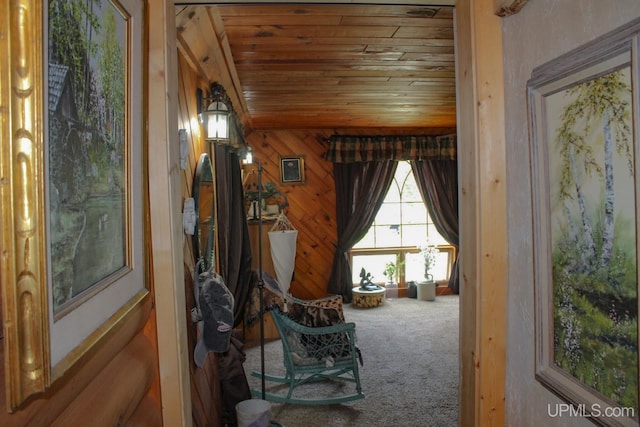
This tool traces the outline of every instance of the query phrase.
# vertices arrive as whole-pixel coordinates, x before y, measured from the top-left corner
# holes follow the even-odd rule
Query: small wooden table
[[[385,304],[386,299],[385,294],[386,290],[383,286],[380,290],[365,290],[355,286],[352,290],[353,299],[352,302],[352,306],[356,307],[365,308],[371,308],[381,306]]]

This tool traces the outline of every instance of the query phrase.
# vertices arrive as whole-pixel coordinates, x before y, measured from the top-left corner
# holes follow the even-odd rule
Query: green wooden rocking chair
[[[286,394],[282,393],[264,391],[264,399],[275,402],[320,405],[348,402],[364,398],[359,377],[358,360],[363,361],[355,344],[355,323],[340,323],[328,326],[306,326],[295,321],[289,317],[291,314],[282,313],[278,308],[270,312],[280,335],[283,349],[284,365],[286,372],[285,376],[264,375],[264,380],[289,385]],[[307,383],[321,381],[340,381],[353,384],[354,392],[346,394],[321,396],[312,398],[299,397],[294,393],[297,388]],[[252,389],[252,393],[255,397],[262,398],[263,390]],[[306,305],[306,307],[314,311],[320,310],[317,306]],[[252,372],[253,376],[262,378],[262,372]],[[294,303],[303,302],[294,298]]]

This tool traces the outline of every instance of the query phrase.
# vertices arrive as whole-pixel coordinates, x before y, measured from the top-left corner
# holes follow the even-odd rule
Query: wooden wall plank
[[[121,424],[131,416],[143,398],[151,384],[155,373],[156,358],[154,352],[148,350],[152,345],[143,334],[138,334],[126,347],[122,349],[82,392],[82,399],[76,399],[51,425],[52,427],[83,426],[112,426]]]
[[[299,15],[312,14],[321,14],[325,16],[330,16],[331,14],[343,16],[360,16],[368,14],[373,14],[389,16],[405,17],[417,11],[423,11],[426,9],[432,9],[437,18],[452,18],[452,8],[448,7],[430,7],[426,8],[422,6],[400,5],[351,4],[346,7],[342,7],[338,9],[334,7],[328,8],[315,4],[269,4],[269,8],[263,5],[245,4],[237,4],[235,5],[223,5],[219,6],[223,15],[228,17],[259,16],[295,14]]]
[[[454,45],[453,39],[432,39],[408,38],[402,39],[386,38],[376,39],[374,44],[371,38],[355,37],[324,37],[320,36],[311,41],[298,37],[283,37],[273,38],[269,37],[259,38],[241,38],[230,40],[230,45],[235,49],[241,49],[249,47],[257,52],[264,51],[290,49],[295,50],[304,48],[306,46],[316,47],[319,49],[323,47],[330,50],[341,50],[345,49],[349,50],[359,46],[370,48],[375,47],[382,47],[395,48],[398,50],[405,49],[433,49],[437,52],[439,47],[444,49],[444,53],[450,52]]]
[[[126,427],[139,427],[162,426],[162,421],[161,414],[157,409],[157,401],[147,396],[142,401],[138,406],[132,416],[123,425]]]
[[[126,318],[110,331],[108,336],[93,348],[75,365],[58,380],[43,394],[11,414],[6,411],[5,401],[0,401],[0,424],[4,427],[15,427],[28,425],[35,426],[48,426],[55,422],[56,418],[68,407],[73,406],[80,409],[87,395],[82,392],[86,387],[90,387],[107,364],[118,356],[120,351],[135,337],[140,335],[152,312],[152,298],[147,298],[129,313]],[[111,392],[119,393],[119,384],[114,384]],[[160,409],[157,405],[155,410],[160,414]],[[145,382],[154,380],[151,376]],[[150,356],[155,357],[151,349]],[[155,371],[152,375],[158,375]]]
[[[301,24],[310,25],[333,26],[340,25],[342,20],[342,15],[308,15],[302,14],[290,15],[287,19],[283,21],[282,16],[269,14],[271,15],[244,15],[240,16],[224,17],[223,20],[225,27],[253,26],[257,27],[264,26],[273,26],[285,24],[292,25]]]
[[[203,368],[198,368],[193,359],[193,352],[198,339],[196,326],[191,320],[190,311],[195,305],[193,283],[194,279],[195,259],[193,240],[193,236],[185,234],[183,240],[185,305],[182,312],[186,320],[186,324],[191,403],[191,413],[193,425],[197,427],[217,427],[221,425],[221,416],[220,383],[218,377],[218,360],[216,353],[210,353]],[[201,132],[201,126],[197,119],[197,111],[195,94],[197,88],[207,89],[207,82],[180,51],[178,55],[179,74],[178,85],[178,119],[180,128],[186,129],[189,139],[189,161],[186,169],[181,172],[182,186],[181,198],[183,202],[193,194],[193,182],[198,160],[202,153],[210,153],[210,144],[203,139]]]
[[[398,30],[398,26],[352,27],[327,27],[319,25],[302,27],[294,26],[285,27],[264,25],[256,26],[250,26],[241,25],[232,27],[226,26],[227,35],[231,38],[272,37],[288,37],[292,38],[299,37],[303,28],[306,37],[350,37],[379,38],[392,37]]]

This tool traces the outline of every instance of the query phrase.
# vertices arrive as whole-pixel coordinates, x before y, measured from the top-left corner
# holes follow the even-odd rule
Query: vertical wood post
[[[460,365],[461,393],[460,426],[504,426],[506,341],[507,226],[506,207],[506,167],[501,19],[495,15],[494,0],[460,0],[456,5],[456,50],[458,106],[458,125],[461,221],[460,225],[461,247],[461,274]]]
[[[175,13],[173,0],[149,0],[147,13],[148,19],[148,101],[147,106],[149,149],[149,187],[152,258],[152,274],[156,307],[157,335],[163,419],[163,426],[192,426],[189,372],[189,354],[187,346],[183,254],[182,250],[181,181],[179,162],[177,83],[178,79]]]

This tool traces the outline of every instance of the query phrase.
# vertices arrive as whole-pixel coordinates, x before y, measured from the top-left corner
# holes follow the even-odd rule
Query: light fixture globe
[[[200,122],[203,124],[206,131],[205,137],[206,141],[224,143],[229,142],[229,108],[225,101],[226,96],[223,87],[217,83],[211,85],[211,97],[203,97],[202,89],[198,89],[196,94],[198,105],[198,111]],[[205,103],[208,105],[204,108]]]
[[[246,147],[242,152],[241,150],[240,156],[243,165],[249,165],[253,164],[253,151],[251,147],[250,146],[246,146]]]
[[[206,128],[207,130],[206,139],[210,141],[229,141],[229,128],[228,123],[229,115],[229,111],[225,103],[221,101],[213,101],[207,108],[205,112],[206,118]]]

